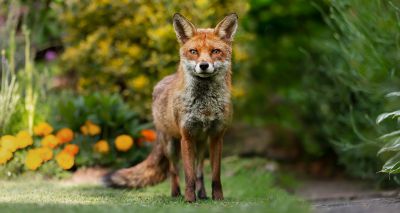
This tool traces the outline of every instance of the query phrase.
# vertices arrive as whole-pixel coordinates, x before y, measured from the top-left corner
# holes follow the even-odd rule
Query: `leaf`
[[[380,139],[383,139],[398,135],[399,133],[400,135],[400,130],[396,130],[398,131],[394,131],[392,132],[381,136]]]
[[[400,92],[392,92],[388,94],[385,96],[389,98],[390,97],[400,97]]]
[[[390,113],[384,113],[379,115],[376,121],[377,124],[381,123],[382,121],[390,117],[394,117],[392,118],[399,116],[400,116],[400,110],[396,110],[398,111],[388,112]]]
[[[381,172],[389,173],[394,174],[400,173],[400,153],[398,153],[395,155],[386,162],[383,166]]]
[[[400,151],[400,138],[398,138],[388,143],[379,150],[378,155],[384,152],[391,151]]]

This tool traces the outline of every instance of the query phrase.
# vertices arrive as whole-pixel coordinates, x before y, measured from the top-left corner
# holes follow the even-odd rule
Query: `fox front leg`
[[[197,197],[200,199],[207,199],[207,197],[204,182],[203,167],[204,169],[204,158],[206,147],[202,143],[198,143],[197,152],[197,161],[196,176],[197,178],[196,183]],[[199,146],[200,144],[200,148]]]
[[[223,140],[222,139],[224,134],[222,133],[210,139],[210,159],[212,171],[212,199],[215,200],[222,200],[224,199],[221,181],[220,175],[221,171],[221,157]]]
[[[195,189],[196,185],[195,161],[195,145],[193,140],[191,140],[183,134],[183,136],[181,140],[181,151],[182,157],[185,176],[185,182],[186,186],[185,191],[185,201],[189,202],[193,202],[196,201]]]

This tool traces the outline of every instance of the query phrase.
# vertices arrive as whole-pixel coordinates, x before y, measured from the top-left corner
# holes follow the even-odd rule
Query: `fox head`
[[[238,16],[233,13],[227,16],[212,29],[212,28],[205,29],[197,28],[183,16],[177,13],[173,16],[173,24],[176,35],[180,45],[180,54],[181,64],[185,73],[202,78],[207,78],[218,75],[223,75],[230,70],[232,50],[232,41],[238,25]]]

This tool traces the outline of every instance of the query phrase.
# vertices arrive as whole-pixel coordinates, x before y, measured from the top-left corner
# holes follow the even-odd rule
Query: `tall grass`
[[[3,25],[0,25],[0,48],[4,50],[2,55],[4,75],[9,76],[1,79],[4,81],[8,78],[9,84],[3,83],[4,87],[16,93],[18,92],[18,104],[13,105],[13,112],[18,111],[17,115],[12,118],[12,113],[8,113],[6,117],[2,117],[10,127],[8,128],[2,128],[3,132],[7,129],[7,133],[16,131],[22,129],[26,129],[31,133],[32,133],[35,120],[37,100],[39,95],[39,91],[42,87],[44,75],[35,71],[35,65],[31,54],[32,50],[31,39],[31,33],[26,24],[27,14],[20,12],[22,11],[21,0],[9,1],[0,0],[0,5],[5,6],[0,9],[0,14],[3,13],[6,19]],[[12,82],[16,82],[17,80],[19,83],[19,88],[17,84],[15,88],[9,88]],[[6,108],[2,107],[3,112],[7,110]],[[12,100],[9,96],[7,100]],[[22,23],[21,25],[17,23]]]
[[[16,107],[20,100],[20,96],[17,79],[15,73],[11,72],[7,61],[5,55],[5,50],[2,50],[1,55],[1,76],[0,99],[0,133],[4,133],[6,131],[12,115],[15,113]]]
[[[35,117],[35,111],[38,94],[36,90],[34,90],[34,81],[33,77],[34,71],[34,66],[32,60],[30,56],[31,47],[30,46],[30,41],[29,34],[30,36],[30,32],[24,25],[23,31],[25,38],[25,66],[24,70],[25,78],[25,109],[27,113],[27,119],[28,129],[31,134],[33,130],[34,121]]]

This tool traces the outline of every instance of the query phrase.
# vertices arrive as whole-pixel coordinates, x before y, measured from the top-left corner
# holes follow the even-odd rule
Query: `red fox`
[[[224,18],[214,29],[198,29],[182,15],[176,13],[173,18],[173,26],[180,45],[180,61],[177,72],[164,78],[154,87],[152,111],[158,139],[152,151],[145,161],[133,167],[119,170],[109,176],[109,182],[114,186],[138,188],[158,183],[164,180],[169,172],[171,183],[171,193],[173,197],[180,196],[178,161],[182,155],[186,187],[184,196],[186,201],[193,202],[197,199],[207,199],[203,176],[203,164],[206,150],[209,145],[211,168],[212,166],[212,200],[223,200],[223,193],[220,176],[221,164],[221,154],[223,142],[223,137],[232,117],[231,100],[231,60],[233,39],[238,23],[238,16],[233,13]]]

